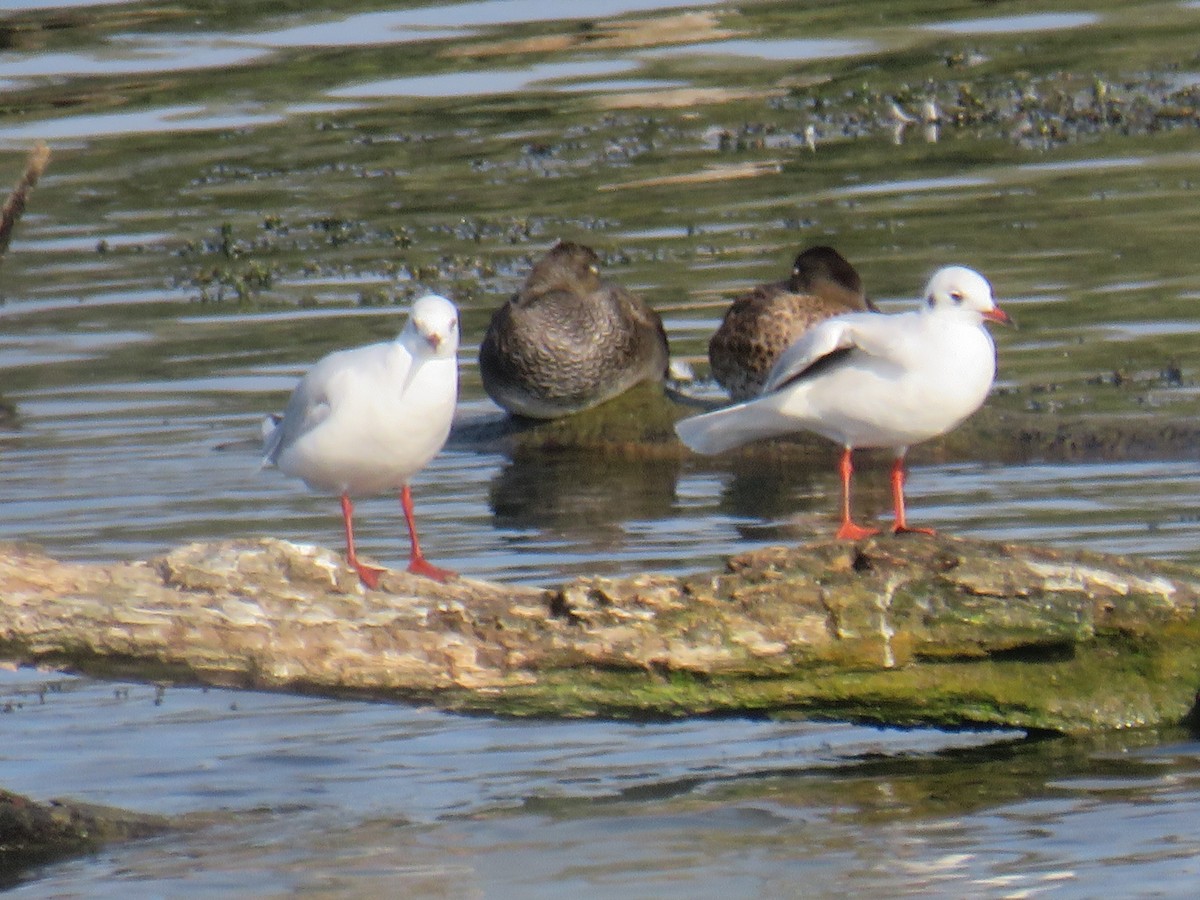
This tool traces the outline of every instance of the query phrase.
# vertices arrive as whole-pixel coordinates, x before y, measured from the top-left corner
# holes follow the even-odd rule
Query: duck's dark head
[[[832,282],[847,291],[859,295],[863,295],[863,287],[861,279],[855,268],[837,251],[831,247],[818,245],[808,248],[799,254],[794,262],[789,285],[790,289],[797,293],[811,293],[820,282]]]
[[[521,293],[527,296],[536,296],[551,291],[591,292],[600,286],[599,257],[591,248],[569,241],[559,241],[533,267],[527,277]]]

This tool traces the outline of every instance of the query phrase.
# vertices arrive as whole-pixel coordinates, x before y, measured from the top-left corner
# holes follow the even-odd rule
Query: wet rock
[[[24,869],[60,858],[97,850],[107,842],[152,836],[166,830],[172,825],[162,817],[134,813],[109,807],[58,800],[43,803],[0,789],[0,889],[17,878]]]

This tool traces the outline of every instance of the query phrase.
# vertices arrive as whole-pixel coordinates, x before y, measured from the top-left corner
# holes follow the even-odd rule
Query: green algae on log
[[[101,565],[56,562],[33,548],[9,545],[0,550],[0,656],[105,674],[431,703],[445,709],[506,715],[644,717],[732,714],[820,717],[906,726],[1010,727],[1061,733],[1182,722],[1190,715],[1200,683],[1200,571],[1165,563],[935,536],[903,535],[850,544],[823,539],[801,547],[763,549],[731,558],[727,570],[680,578],[658,575],[581,579],[547,590],[462,579],[443,585],[395,571],[385,572],[381,591],[364,591],[339,556],[325,549],[268,539],[191,544],[148,562]]]

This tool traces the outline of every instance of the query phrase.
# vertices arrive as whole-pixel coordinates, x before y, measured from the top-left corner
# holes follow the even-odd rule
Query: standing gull
[[[408,572],[443,581],[455,574],[428,563],[422,552],[416,531],[409,480],[443,448],[449,433],[457,396],[458,311],[448,299],[431,293],[414,302],[408,321],[395,340],[331,353],[316,363],[295,388],[281,418],[268,418],[264,425],[264,465],[273,464],[286,474],[302,479],[311,489],[340,495],[348,560],[366,587],[377,588],[382,569],[358,561],[352,525],[352,497],[398,490],[410,537],[411,548]]]
[[[734,400],[745,400],[757,396],[779,355],[818,322],[835,315],[875,309],[864,293],[860,276],[851,264],[834,249],[827,246],[814,246],[797,255],[788,280],[761,285],[734,300],[726,312],[721,325],[710,340],[708,352],[713,378],[726,389]]]
[[[977,410],[987,396],[995,375],[995,348],[983,320],[1009,324],[1009,316],[996,306],[988,280],[971,269],[955,265],[937,271],[926,286],[924,304],[917,310],[894,315],[855,313],[824,320],[784,352],[772,370],[758,398],[678,422],[675,429],[684,443],[698,453],[715,454],[754,440],[808,430],[837,442],[843,447],[839,468],[842,486],[841,524],[836,536],[843,539],[861,539],[878,531],[853,523],[850,512],[851,452],[858,447],[891,447],[896,457],[891,472],[895,532],[925,531],[907,526],[904,502],[904,458],[909,446],[950,431]]]
[[[622,287],[600,277],[598,256],[589,248],[573,242],[559,242],[534,266],[519,291],[495,311],[479,350],[480,371],[485,392],[499,405],[515,415],[539,419],[551,419],[575,413],[611,399],[642,381],[662,381],[667,373],[668,343],[660,317],[642,300]]]

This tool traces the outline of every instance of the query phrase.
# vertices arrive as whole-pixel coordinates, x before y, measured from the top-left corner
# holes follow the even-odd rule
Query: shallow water
[[[1021,328],[999,334],[1000,388],[988,403],[1051,425],[1061,416],[1111,416],[1152,427],[1197,415],[1195,202],[1200,170],[1194,70],[1195,3],[1043,4],[1037,13],[948,19],[906,1],[811,12],[783,3],[606,2],[571,20],[560,4],[496,0],[447,6],[353,1],[324,14],[282,4],[26,3],[4,5],[0,166],[15,180],[30,140],[49,139],[55,155],[0,270],[0,397],[17,418],[0,421],[0,540],[33,540],[65,560],[142,559],[188,541],[260,534],[337,545],[337,504],[258,466],[253,437],[309,363],[331,349],[391,336],[409,298],[429,288],[450,293],[464,310],[462,417],[489,415],[474,359],[489,313],[555,237],[582,239],[604,253],[606,270],[662,309],[675,355],[697,363],[729,297],[751,284],[780,278],[800,245],[832,241],[855,263],[885,310],[909,305],[931,268],[955,260],[985,271]],[[284,894],[532,897],[574,888],[589,896],[992,895],[1186,894],[1196,876],[1197,744],[1182,732],[1015,745],[1012,736],[880,731],[845,725],[728,720],[663,724],[500,722],[384,705],[107,684],[20,671],[0,674],[0,787],[196,817],[195,829],[38,870],[15,893],[28,896]],[[695,460],[636,463],[579,453],[511,457],[453,446],[414,483],[424,547],[435,562],[480,577],[545,585],[583,572],[700,571],[739,550],[803,538],[831,526],[836,485],[832,468]],[[1003,459],[983,447],[923,458],[909,478],[911,519],[961,534],[1200,561],[1200,482],[1193,448],[1163,458]],[[392,498],[358,503],[362,550],[394,565],[404,559],[403,521]],[[886,461],[863,453],[855,504],[887,518]],[[890,120],[891,99],[915,114],[926,95],[965,115],[928,133]]]
[[[184,817],[184,832],[110,848],[88,858],[49,866],[10,894],[29,897],[206,896],[230,890],[243,897],[312,893],[322,896],[551,897],[573,888],[589,896],[815,896],[850,890],[856,895],[1092,896],[1110,892],[1186,896],[1199,876],[1200,744],[1180,733],[1114,736],[1089,742],[1012,743],[1016,735],[890,731],[834,724],[726,720],[671,723],[499,722],[394,706],[278,697],[253,693],[111,684],[26,673],[0,673],[0,701],[10,703],[1,758],[8,788],[37,794],[50,783],[57,794]]]

